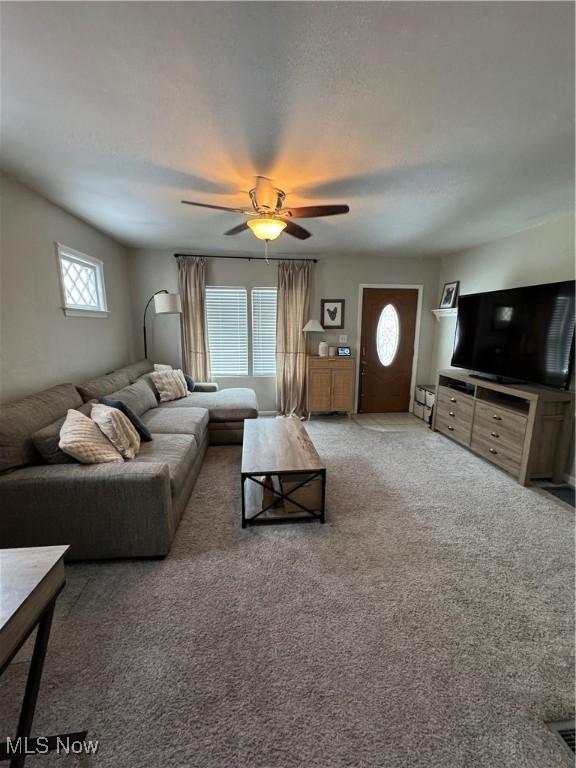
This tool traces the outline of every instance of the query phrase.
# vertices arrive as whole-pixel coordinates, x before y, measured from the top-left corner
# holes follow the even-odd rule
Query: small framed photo
[[[453,281],[455,282],[446,283],[444,286],[440,303],[440,309],[447,309],[456,307],[459,288],[459,281]]]
[[[337,300],[321,299],[321,324],[326,329],[344,329],[344,320],[345,300]]]

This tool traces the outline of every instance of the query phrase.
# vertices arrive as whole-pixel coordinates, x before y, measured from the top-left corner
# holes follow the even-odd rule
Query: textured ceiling
[[[2,166],[34,189],[127,244],[204,252],[260,253],[263,245],[248,232],[231,239],[221,233],[243,220],[241,215],[180,206],[181,197],[222,205],[245,206],[254,174],[270,175],[287,193],[289,204],[349,203],[349,215],[303,222],[314,235],[304,243],[283,235],[272,246],[277,254],[383,253],[432,254],[459,249],[518,231],[572,206],[574,6],[570,3],[402,3],[152,3],[2,3]]]

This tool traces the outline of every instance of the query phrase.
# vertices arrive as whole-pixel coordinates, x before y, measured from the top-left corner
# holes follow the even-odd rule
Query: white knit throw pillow
[[[150,377],[159,394],[161,403],[176,400],[187,396],[188,392],[186,382],[181,369],[155,372],[150,373]]]
[[[129,419],[119,409],[101,404],[96,404],[92,406],[91,418],[122,456],[126,459],[133,459],[137,455],[140,448],[140,438]]]
[[[67,411],[66,419],[60,431],[60,439],[59,446],[62,451],[84,464],[110,463],[122,463],[124,459],[92,419],[73,409]]]

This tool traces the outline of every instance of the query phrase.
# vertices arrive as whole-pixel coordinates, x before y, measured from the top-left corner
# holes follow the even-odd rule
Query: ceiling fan
[[[349,213],[349,205],[322,205],[298,207],[284,207],[285,192],[273,186],[272,181],[268,178],[256,175],[256,184],[249,192],[252,208],[236,208],[207,204],[185,200],[180,201],[184,204],[213,209],[240,213],[253,218],[223,233],[228,236],[239,234],[249,228],[257,238],[268,241],[276,239],[283,231],[297,239],[304,240],[310,237],[311,233],[293,221],[293,219],[322,217]]]

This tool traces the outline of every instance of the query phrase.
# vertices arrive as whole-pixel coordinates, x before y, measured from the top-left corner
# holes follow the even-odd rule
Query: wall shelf
[[[435,316],[438,322],[445,317],[457,317],[457,308],[435,309],[430,310]]]

